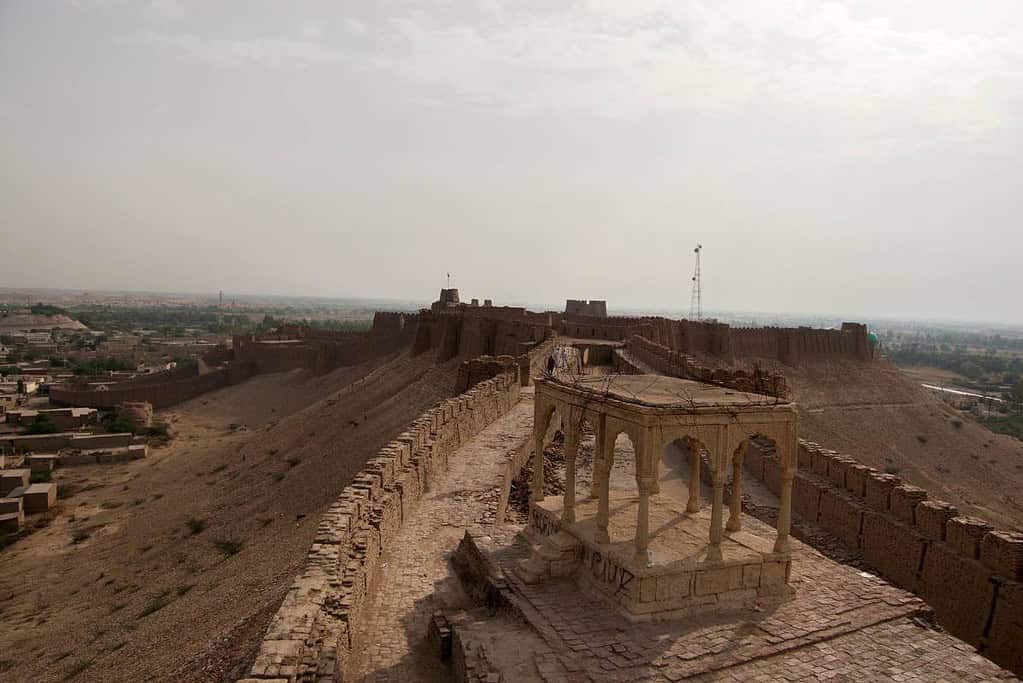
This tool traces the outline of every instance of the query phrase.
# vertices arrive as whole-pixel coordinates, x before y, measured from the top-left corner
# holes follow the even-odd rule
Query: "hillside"
[[[0,316],[0,333],[7,334],[22,331],[59,329],[72,330],[84,330],[88,328],[79,321],[64,315],[39,315],[24,313],[14,313],[8,315]]]
[[[800,409],[800,436],[854,457],[876,468],[896,473],[906,481],[926,489],[932,497],[940,497],[957,505],[963,514],[975,514],[1003,527],[1023,529],[1023,443],[1011,437],[995,434],[940,401],[885,361],[865,364],[852,361],[800,365],[796,368],[778,366],[787,376]]]
[[[139,680],[220,681],[253,654],[245,648],[258,641],[311,544],[321,515],[367,458],[425,409],[452,393],[458,359],[437,367],[428,353],[412,359],[405,354],[387,362],[342,369],[318,378],[299,371],[265,376],[197,398],[164,414],[177,436],[168,447],[152,450],[150,459],[117,466],[94,466],[57,470],[64,491],[71,494],[51,525],[0,553],[0,670],[11,680],[56,681],[78,671],[81,681]]]

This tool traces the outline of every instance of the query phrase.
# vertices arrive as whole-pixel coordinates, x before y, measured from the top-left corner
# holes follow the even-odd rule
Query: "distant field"
[[[969,379],[958,373],[945,369],[928,366],[899,366],[899,370],[912,379],[922,383],[939,384],[954,384],[961,385],[970,383]]]
[[[1010,435],[1018,439],[1023,440],[1023,415],[1010,415],[1012,416],[991,417],[978,419],[978,421],[993,432]]]

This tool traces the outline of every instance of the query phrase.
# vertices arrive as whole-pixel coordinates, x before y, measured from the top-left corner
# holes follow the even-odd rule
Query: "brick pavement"
[[[448,471],[422,498],[411,519],[406,522],[380,559],[379,570],[366,612],[370,616],[365,631],[357,636],[364,656],[355,668],[355,680],[376,681],[418,681],[445,680],[438,669],[437,654],[425,652],[425,637],[430,616],[436,609],[471,606],[449,565],[449,559],[467,528],[482,529],[492,525],[498,498],[502,467],[523,442],[531,437],[533,408],[531,388],[523,388],[520,402],[450,457]]]
[[[467,528],[471,530],[476,543],[504,572],[507,596],[544,646],[527,649],[538,678],[551,683],[583,681],[795,681],[810,680],[977,681],[1014,679],[962,641],[928,627],[920,616],[927,608],[918,598],[856,568],[834,562],[807,545],[794,540],[792,582],[797,598],[780,606],[662,622],[631,623],[568,580],[554,580],[527,587],[516,579],[511,567],[529,551],[514,525],[493,525],[502,465],[531,433],[533,403],[530,395],[451,457],[449,471],[424,498],[382,560],[367,614],[372,615],[359,639],[363,658],[354,669],[356,681],[449,681],[450,671],[439,666],[436,653],[425,651],[426,626],[435,609],[472,608],[448,562]],[[773,530],[752,517],[744,517],[744,525],[769,536]],[[509,673],[503,680],[514,681],[519,675]]]
[[[778,680],[928,680],[971,681],[1014,679],[1010,674],[979,655],[970,646],[949,635],[921,626],[926,607],[918,598],[870,574],[833,562],[805,544],[795,542],[792,584],[797,599],[759,612],[749,610],[655,623],[631,623],[565,579],[525,586],[510,569],[529,549],[506,527],[476,541],[503,570],[512,602],[552,649],[536,660],[543,680],[555,683],[575,681]],[[743,520],[764,534],[770,529],[755,519]]]

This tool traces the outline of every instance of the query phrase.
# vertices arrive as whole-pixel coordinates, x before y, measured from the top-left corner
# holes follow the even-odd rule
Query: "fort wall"
[[[564,312],[568,315],[583,315],[597,317],[607,317],[606,301],[602,300],[585,300],[567,299]]]
[[[867,563],[892,582],[923,597],[934,610],[938,622],[952,634],[977,647],[986,657],[1018,674],[1023,674],[1023,533],[996,530],[984,520],[959,515],[954,505],[928,498],[928,492],[816,444],[801,440],[798,449],[798,469],[792,490],[794,511],[802,518],[825,528],[851,549],[860,552]],[[746,455],[746,468],[778,495],[780,466],[771,447],[751,448]]]
[[[115,409],[123,402],[148,402],[155,408],[164,408],[184,401],[206,392],[218,389],[246,378],[251,375],[244,364],[236,365],[229,368],[222,368],[200,375],[196,368],[191,368],[192,376],[185,378],[176,377],[160,383],[137,384],[132,382],[111,384],[104,390],[75,389],[57,386],[50,388],[49,401],[55,405],[80,406],[108,409]]]
[[[379,558],[435,479],[447,470],[448,459],[458,448],[515,405],[519,398],[520,383],[513,369],[481,383],[425,412],[367,463],[321,519],[315,541],[300,572],[270,624],[248,676],[252,679],[336,681],[344,680],[352,652],[362,646],[358,639]]]
[[[85,434],[70,432],[63,433],[28,435],[10,435],[0,436],[0,449],[16,453],[20,453],[36,451],[45,452],[56,452],[63,449],[72,449],[83,450],[107,448],[121,448],[134,444],[134,435],[130,433],[100,434]]]
[[[506,372],[513,372],[517,374],[521,386],[529,386],[532,382],[532,378],[544,375],[546,371],[546,363],[549,356],[557,353],[563,365],[555,369],[555,375],[579,373],[581,366],[581,354],[577,348],[559,343],[555,337],[531,348],[527,353],[516,356],[507,355],[499,356],[481,356],[463,361],[459,368],[456,380],[455,392],[460,393],[466,391],[477,383]]]
[[[417,314],[377,312],[369,332],[341,332],[322,330],[300,325],[287,325],[273,333],[256,338],[252,335],[235,335],[231,350],[219,346],[207,353],[195,367],[180,368],[121,381],[106,381],[102,377],[80,378],[65,386],[52,386],[49,397],[52,404],[112,409],[125,402],[148,402],[155,408],[166,408],[204,393],[242,381],[253,375],[302,369],[321,375],[340,367],[359,364],[380,356],[397,352],[412,342],[416,335]]]
[[[736,328],[714,321],[673,320],[661,317],[623,317],[579,313],[586,308],[582,301],[576,301],[563,313],[532,313],[521,308],[457,305],[420,312],[418,329],[413,346],[414,354],[437,348],[440,362],[458,355],[473,357],[484,355],[517,355],[523,343],[539,343],[552,332],[569,338],[624,342],[635,335],[665,347],[692,356],[711,357],[727,363],[738,357],[774,360],[791,365],[806,361],[843,360],[869,360],[874,356],[865,325],[845,322],[840,329],[784,328]]]
[[[474,357],[485,355],[520,355],[525,348],[543,341],[549,336],[548,332],[551,328],[552,316],[548,314],[531,314],[522,309],[490,307],[477,308],[464,307],[442,312],[432,311],[421,311],[413,347],[413,355],[436,349],[438,362],[443,362],[459,355]]]
[[[628,337],[626,348],[629,355],[660,374],[714,384],[745,392],[756,393],[783,398],[788,395],[788,388],[784,376],[778,373],[766,372],[755,366],[751,372],[740,369],[716,367],[700,362],[686,354],[666,347],[639,336]]]

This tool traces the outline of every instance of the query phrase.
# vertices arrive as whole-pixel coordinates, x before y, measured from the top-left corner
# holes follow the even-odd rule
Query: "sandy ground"
[[[800,409],[800,436],[847,454],[873,467],[895,473],[909,483],[925,488],[932,497],[955,503],[964,514],[975,514],[1005,528],[1023,528],[1023,441],[994,433],[947,405],[896,368],[883,361],[867,365],[852,362],[805,365],[797,369],[781,367],[788,378]]]
[[[368,457],[426,408],[452,393],[458,360],[436,367],[429,354],[339,370],[318,378],[299,371],[263,376],[195,399],[158,416],[170,422],[176,438],[145,460],[116,465],[66,468],[56,473],[65,495],[51,523],[0,553],[0,676],[11,681],[229,681],[242,671],[310,546],[320,516]]]
[[[912,380],[921,383],[926,383],[938,385],[961,385],[970,381],[967,378],[955,372],[939,368],[927,366],[905,366],[898,368],[901,372]]]

